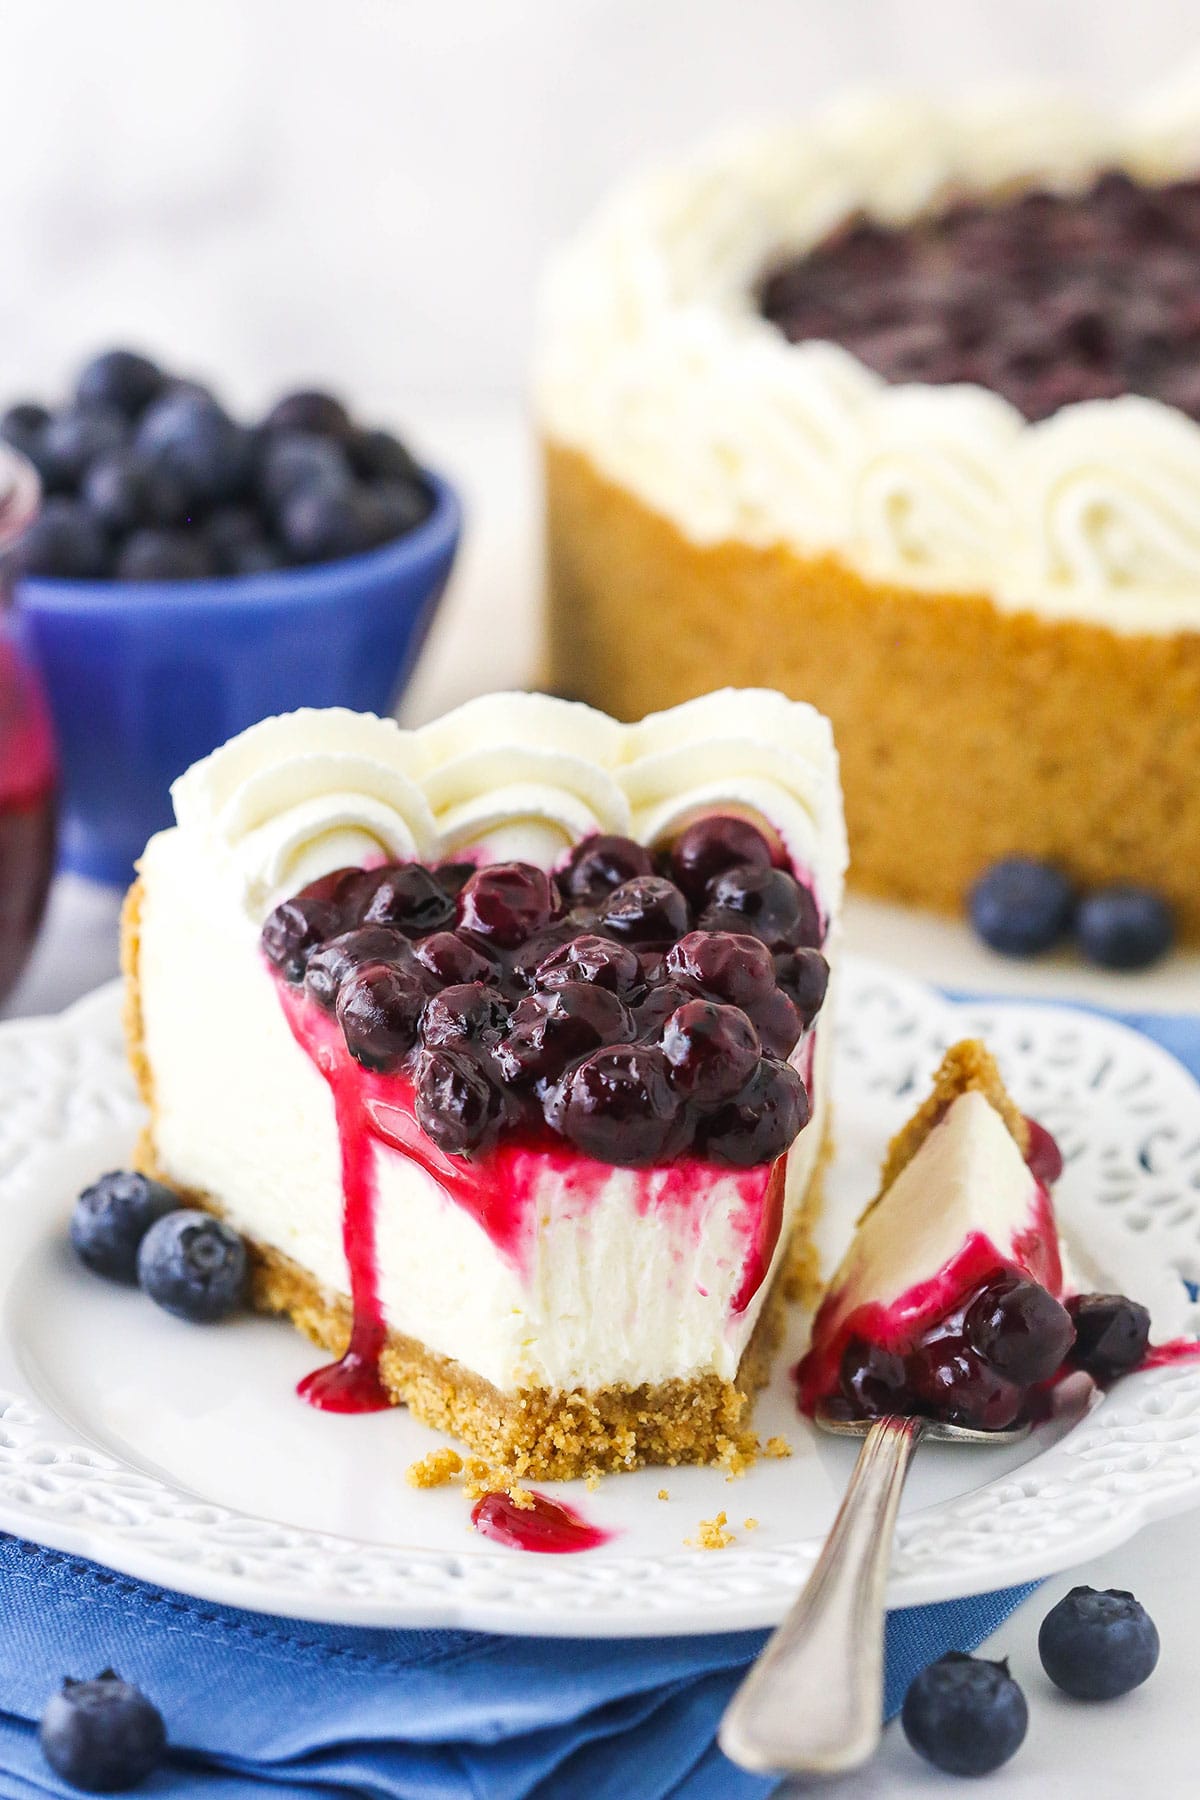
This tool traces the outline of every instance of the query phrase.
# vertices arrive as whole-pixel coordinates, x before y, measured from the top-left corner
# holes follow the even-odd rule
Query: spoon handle
[[[721,1723],[719,1741],[727,1756],[744,1767],[761,1772],[831,1774],[859,1767],[873,1754],[881,1734],[885,1593],[895,1521],[908,1466],[926,1425],[923,1419],[888,1417],[875,1421],[866,1434],[851,1480],[831,1531],[805,1587],[738,1690]]]

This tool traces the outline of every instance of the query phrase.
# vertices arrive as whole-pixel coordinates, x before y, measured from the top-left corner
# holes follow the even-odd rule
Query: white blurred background
[[[534,276],[546,246],[578,221],[612,180],[640,160],[757,112],[788,113],[848,84],[894,81],[956,86],[1009,75],[1063,77],[1104,95],[1165,73],[1200,42],[1197,0],[435,0],[0,0],[0,396],[53,384],[87,350],[111,340],[138,340],[251,400],[298,376],[326,378],[391,409],[437,397],[474,403],[520,393],[527,361]]]

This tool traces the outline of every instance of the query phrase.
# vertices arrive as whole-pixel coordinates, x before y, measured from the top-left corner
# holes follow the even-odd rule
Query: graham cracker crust
[[[1123,634],[1094,623],[1001,611],[984,592],[927,592],[863,578],[833,555],[807,558],[785,544],[758,546],[733,540],[700,546],[574,448],[545,442],[550,688],[631,720],[723,685],[768,685],[816,705],[831,718],[842,768],[854,885],[888,897],[957,912],[973,879],[990,863],[1014,850],[1055,859],[1083,885],[1135,880],[1169,898],[1185,938],[1200,941],[1200,792],[1200,633]]]
[[[455,1436],[488,1461],[522,1478],[567,1479],[650,1464],[729,1463],[754,1451],[747,1421],[753,1394],[766,1383],[791,1299],[813,1297],[817,1273],[811,1234],[820,1210],[824,1169],[830,1152],[828,1132],[804,1202],[733,1382],[711,1374],[692,1380],[567,1392],[534,1387],[508,1393],[414,1339],[390,1331],[380,1361],[380,1375],[390,1397],[424,1423]],[[349,1297],[324,1290],[307,1271],[273,1247],[247,1239],[251,1268],[251,1303],[257,1310],[284,1315],[315,1344],[336,1358],[349,1344],[352,1316]],[[144,1047],[139,965],[141,882],[134,882],[122,912],[122,965],[126,980],[124,1017],[131,1067],[151,1116],[134,1155],[134,1167],[173,1188],[184,1202],[221,1215],[221,1198],[180,1185],[160,1165],[155,1147],[153,1074]]]

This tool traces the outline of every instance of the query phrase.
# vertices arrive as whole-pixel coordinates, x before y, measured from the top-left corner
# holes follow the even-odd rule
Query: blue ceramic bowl
[[[98,881],[125,884],[149,835],[172,821],[168,785],[194,761],[257,720],[302,706],[340,706],[386,714],[411,671],[452,567],[461,527],[460,502],[446,481],[429,474],[436,504],[429,518],[404,538],[354,559],[260,575],[175,583],[131,583],[27,578],[16,593],[44,676],[55,724],[62,771],[61,864]]]

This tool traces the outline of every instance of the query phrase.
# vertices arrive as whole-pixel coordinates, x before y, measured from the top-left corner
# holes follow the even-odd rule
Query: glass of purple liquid
[[[0,1002],[9,994],[28,958],[41,923],[54,864],[56,799],[56,760],[48,707],[25,641],[21,619],[12,604],[11,548],[37,511],[40,490],[33,470],[20,459],[0,450]]]

